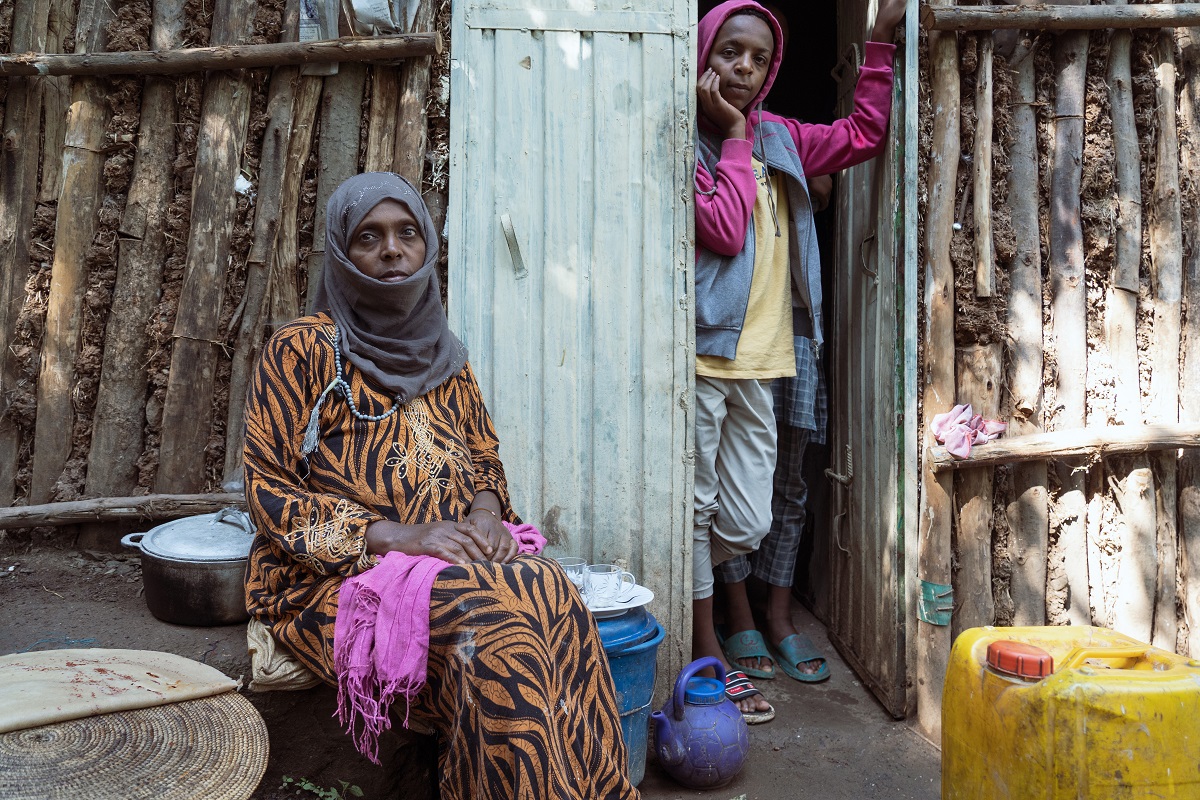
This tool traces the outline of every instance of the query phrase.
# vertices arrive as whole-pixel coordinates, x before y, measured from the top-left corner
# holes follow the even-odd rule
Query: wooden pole
[[[357,143],[360,124],[362,102],[366,80],[366,66],[361,64],[342,65],[337,75],[327,77],[321,104],[320,145],[314,225],[313,244],[308,263],[307,312],[312,313],[317,284],[322,272],[325,247],[326,206],[329,198],[339,184],[356,173],[359,153],[357,146],[346,146],[350,142]]]
[[[252,242],[247,261],[246,278],[240,307],[233,320],[237,327],[231,367],[223,475],[225,480],[231,479],[241,462],[246,388],[258,353],[274,252],[278,241],[280,209],[283,201],[285,172],[294,114],[296,87],[300,80],[297,67],[277,68],[272,74],[266,110],[267,118],[259,164]]]
[[[973,151],[974,181],[973,195],[975,272],[976,295],[981,298],[992,297],[995,287],[994,247],[991,219],[993,103],[993,64],[994,40],[989,32],[980,36],[975,98],[976,122]]]
[[[950,454],[941,445],[931,447],[926,455],[936,472],[940,472],[1039,460],[1095,460],[1112,456],[1185,448],[1200,448],[1200,423],[1179,424],[1133,425],[1066,430],[1021,436],[1008,436],[973,447],[969,458],[961,459]]]
[[[1051,333],[1057,365],[1055,381],[1055,412],[1051,415],[1049,428],[1059,430],[1081,429],[1086,424],[1087,308],[1080,194],[1082,169],[1088,33],[1081,31],[1060,33],[1055,44],[1055,117],[1051,185],[1049,263],[1051,302]],[[1056,462],[1061,494],[1055,499],[1051,514],[1058,522],[1058,557],[1062,559],[1067,591],[1062,597],[1064,617],[1073,624],[1089,624],[1090,620],[1084,477],[1069,464]]]
[[[148,521],[175,518],[218,511],[227,507],[245,508],[245,497],[243,493],[215,493],[217,494],[172,495],[161,494],[104,498],[4,508],[0,510],[0,529],[8,529],[68,525],[93,522],[130,521]]]
[[[101,79],[87,78],[72,82],[69,120],[64,138],[62,186],[55,226],[55,243],[37,389],[38,412],[36,422],[33,466],[29,497],[36,504],[50,501],[73,444],[74,411],[71,392],[80,342],[80,319],[89,266],[86,258],[97,229],[99,209],[104,198],[105,132],[110,114],[106,99],[107,87]],[[94,53],[104,47],[104,31],[112,16],[111,4],[103,0],[82,0],[78,16],[77,51]]]
[[[1152,5],[1030,5],[985,5],[952,7],[924,6],[921,16],[922,24],[929,30],[953,31],[1016,29],[1037,30],[1089,30],[1113,28],[1166,28],[1200,25],[1200,4],[1194,3]]]
[[[954,551],[957,555],[953,582],[956,607],[952,624],[952,639],[966,629],[995,623],[995,605],[992,587],[993,475],[991,470],[968,470],[955,477],[955,505],[957,510]],[[1002,348],[998,343],[958,349],[956,357],[957,398],[971,403],[976,412],[994,419],[999,413],[1000,387],[999,377],[1002,373]]]
[[[961,133],[959,113],[960,87],[957,40],[954,34],[931,33],[928,39],[933,121],[928,180],[929,197],[926,215],[924,375],[923,404],[926,431],[933,415],[954,406],[954,268],[949,254],[955,212],[953,196],[961,150]],[[928,458],[922,467],[918,560],[918,576],[923,594],[937,595],[943,593],[937,587],[951,585],[951,535],[953,508],[953,481],[951,476],[934,472]],[[935,742],[941,738],[941,694],[952,642],[949,622],[923,612],[918,623],[917,662],[917,724],[924,735]],[[935,602],[926,612],[936,612],[940,604]],[[942,6],[953,0],[937,0]]]
[[[367,123],[368,132],[364,171],[390,171],[395,157],[396,139],[396,120],[395,111],[399,104],[400,90],[398,69],[388,65],[375,65],[371,71],[371,89],[369,115]]]
[[[1117,208],[1114,261],[1106,291],[1105,336],[1113,371],[1115,419],[1125,426],[1142,424],[1137,333],[1137,305],[1142,247],[1141,160],[1132,95],[1131,32],[1126,29],[1113,30],[1109,44],[1108,84],[1111,111]],[[1132,459],[1111,461],[1106,466],[1115,473],[1110,482],[1121,516],[1116,533],[1121,546],[1120,567],[1111,601],[1092,603],[1096,608],[1112,609],[1112,618],[1099,620],[1144,641],[1150,641],[1153,614],[1154,564],[1157,518],[1154,482],[1148,457],[1143,453]],[[1108,583],[1095,576],[1092,583]]]
[[[426,101],[430,84],[431,58],[427,56],[417,59],[410,59],[401,67],[400,98],[396,116],[396,141],[392,169],[421,190],[427,143]],[[424,30],[433,26],[435,0],[422,0],[414,15],[413,29]]]
[[[229,45],[161,51],[138,51],[86,55],[62,55],[32,52],[0,57],[0,77],[14,76],[79,75],[102,76],[122,74],[163,75],[213,70],[233,70],[318,63],[369,61],[391,61],[440,53],[443,47],[440,32],[400,34],[377,37],[350,37],[324,41]]]
[[[303,76],[298,90],[295,117],[286,167],[283,201],[280,213],[280,231],[274,254],[272,276],[269,285],[268,299],[269,317],[265,322],[273,328],[300,316],[299,293],[299,281],[306,279],[306,266],[301,264],[298,251],[299,226],[298,219],[300,197],[304,175],[311,151],[318,103],[321,95],[322,78]]]
[[[183,281],[173,335],[171,363],[164,405],[159,463],[155,487],[160,494],[201,491],[205,481],[205,453],[211,427],[213,387],[221,333],[219,321],[233,223],[236,212],[235,184],[245,139],[251,91],[247,73],[221,72],[210,79],[206,90],[201,115],[192,198],[191,226]],[[220,45],[242,41],[250,37],[255,6],[238,0],[217,0],[211,39]]]
[[[1019,436],[1041,433],[1044,425],[1043,382],[1042,266],[1039,194],[1030,187],[1040,187],[1037,141],[1035,58],[1027,49],[1014,57],[1013,106],[1010,147],[1009,197],[1016,248],[1010,271],[1009,332],[1011,339],[1008,381],[1014,411],[1006,434]],[[1006,508],[1010,539],[1012,570],[1010,590],[1014,605],[1014,625],[1045,625],[1048,528],[1047,465],[1042,461],[1016,464],[1012,471],[1013,498]]]
[[[1186,653],[1193,658],[1200,658],[1200,450],[1186,450],[1180,459],[1178,478],[1179,551],[1183,618],[1188,637]],[[1183,296],[1188,312],[1181,333],[1180,386],[1185,387],[1200,387],[1200,245],[1200,206],[1194,194],[1183,206],[1183,227],[1188,245],[1185,249]],[[1179,126],[1181,130],[1194,132],[1200,130],[1200,27],[1176,30],[1182,58]],[[1200,189],[1200,141],[1192,134],[1181,141],[1182,179],[1192,186],[1194,192]],[[1180,393],[1179,414],[1181,424],[1200,423],[1200,393],[1194,390]]]
[[[1179,366],[1181,335],[1182,253],[1181,211],[1179,193],[1179,149],[1176,110],[1176,90],[1174,35],[1164,31],[1159,33],[1155,64],[1157,78],[1156,101],[1157,132],[1156,163],[1149,230],[1153,320],[1153,333],[1150,346],[1150,406],[1147,417],[1154,422],[1173,423],[1179,420]],[[1157,482],[1157,558],[1147,566],[1158,565],[1152,644],[1174,652],[1178,630],[1175,607],[1177,546],[1175,515],[1177,500],[1177,458],[1174,452],[1159,452],[1152,458]]]
[[[144,448],[148,348],[145,322],[152,316],[162,286],[162,273],[168,250],[166,234],[168,209],[173,196],[173,163],[175,156],[175,85],[172,79],[148,77],[144,84],[134,170],[120,228],[118,271],[113,293],[113,308],[120,311],[109,314],[84,493],[98,497],[132,495],[138,484],[138,460]],[[185,16],[183,0],[156,0],[153,9],[151,46],[168,49],[180,43]]]
[[[46,77],[42,79],[44,89],[42,93],[42,173],[38,198],[39,203],[56,203],[62,191],[62,172],[63,150],[67,114],[71,92],[71,82],[68,77]],[[62,53],[64,41],[74,38],[76,19],[76,0],[51,0],[45,47],[47,52]]]
[[[40,138],[40,114],[43,86],[39,81],[25,78],[9,79],[4,108],[2,139],[0,150],[0,395],[5,413],[0,414],[0,505],[8,505],[15,499],[15,484],[23,436],[15,421],[8,413],[11,397],[21,379],[21,371],[14,352],[16,322],[25,300],[25,283],[29,273],[29,244],[37,191]],[[45,48],[49,0],[16,0],[13,9],[11,48]]]

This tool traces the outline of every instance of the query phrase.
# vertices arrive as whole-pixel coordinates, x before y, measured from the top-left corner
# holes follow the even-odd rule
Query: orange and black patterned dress
[[[388,415],[393,399],[371,388],[345,357],[339,362],[359,414],[380,419],[358,419],[337,389],[325,392],[336,374],[332,318],[321,313],[286,325],[266,345],[250,390],[246,418],[245,470],[248,505],[258,530],[250,555],[246,590],[248,607],[295,656],[333,686],[333,635],[339,588],[345,579],[376,564],[365,548],[365,526],[383,518],[406,524],[464,518],[477,491],[494,491],[508,520],[514,522],[495,432],[470,367]],[[509,564],[478,562],[441,571],[431,595],[428,680],[410,709],[410,720],[438,733],[442,798],[637,798],[637,790],[629,784],[614,688],[594,622],[571,582],[552,560],[522,555]],[[316,448],[302,458],[302,443],[321,395]]]

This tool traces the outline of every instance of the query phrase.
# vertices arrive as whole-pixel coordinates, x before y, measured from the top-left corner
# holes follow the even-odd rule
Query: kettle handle
[[[673,694],[673,715],[677,721],[682,721],[684,716],[685,696],[686,686],[689,680],[698,672],[709,667],[713,668],[722,684],[726,682],[726,672],[724,666],[720,660],[712,656],[698,659],[685,666],[681,671],[675,683]]]

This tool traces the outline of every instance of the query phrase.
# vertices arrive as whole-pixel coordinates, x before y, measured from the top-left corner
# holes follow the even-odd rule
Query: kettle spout
[[[678,738],[672,734],[670,721],[664,711],[655,711],[650,715],[655,727],[655,739],[658,758],[665,765],[672,766],[681,764],[686,757],[686,752]]]

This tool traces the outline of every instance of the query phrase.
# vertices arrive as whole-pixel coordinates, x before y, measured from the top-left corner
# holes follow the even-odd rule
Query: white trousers
[[[772,517],[772,481],[777,455],[777,435],[770,380],[733,380],[696,376],[696,442],[693,553],[693,598],[699,600],[713,595],[713,567],[731,558],[755,551],[769,530]]]

